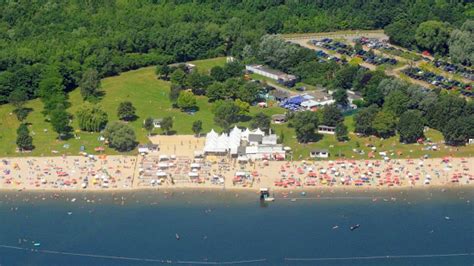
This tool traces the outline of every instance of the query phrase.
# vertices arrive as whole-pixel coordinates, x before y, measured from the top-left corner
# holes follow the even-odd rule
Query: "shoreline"
[[[26,192],[54,194],[85,194],[89,193],[106,194],[122,193],[145,192],[168,193],[169,192],[208,192],[212,193],[217,192],[251,192],[258,194],[260,190],[260,187],[234,187],[226,188],[222,187],[198,186],[182,186],[152,187],[122,188],[100,189],[65,189],[43,188],[30,188],[26,189],[0,188],[0,193]],[[386,187],[374,187],[336,186],[332,187],[328,186],[312,187],[281,188],[277,187],[272,187],[270,192],[281,193],[290,193],[307,192],[312,193],[320,191],[325,192],[387,192],[410,191],[435,190],[448,190],[459,189],[474,190],[474,183],[461,185],[453,184],[438,184],[426,186],[408,186]]]
[[[398,190],[408,191],[429,189],[474,188],[474,157],[469,158],[369,160],[307,161],[259,161],[243,164],[224,156],[218,157],[194,158],[190,156],[167,156],[160,153],[143,156],[115,156],[87,157],[81,156],[10,158],[0,158],[0,191],[56,193],[115,193],[149,191],[228,191],[233,192],[246,191],[258,193],[261,188],[268,188],[273,192],[283,193],[292,192],[329,191],[373,191],[388,192]]]

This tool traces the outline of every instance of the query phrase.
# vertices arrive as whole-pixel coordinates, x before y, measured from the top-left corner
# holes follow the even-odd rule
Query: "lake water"
[[[161,260],[178,264],[197,265],[201,263],[216,264],[248,261],[240,265],[474,265],[474,189],[452,189],[442,192],[438,190],[430,190],[349,193],[313,192],[303,196],[295,192],[285,199],[278,195],[276,201],[265,206],[260,204],[255,193],[239,192],[237,197],[235,192],[176,192],[172,195],[161,192],[141,192],[116,194],[62,194],[56,199],[51,199],[49,194],[2,193],[0,200],[0,265],[158,265]],[[360,223],[360,228],[350,231],[350,226]],[[40,242],[40,246],[35,247],[33,242]]]

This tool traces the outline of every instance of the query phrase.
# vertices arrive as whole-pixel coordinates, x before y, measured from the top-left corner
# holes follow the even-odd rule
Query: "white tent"
[[[256,130],[252,132],[252,134],[256,134],[264,136],[266,134],[259,128],[256,129]]]
[[[164,162],[160,162],[158,165],[159,168],[168,168],[169,166],[169,164]]]
[[[199,177],[199,174],[196,172],[189,172],[188,175],[190,177]]]
[[[158,171],[156,174],[156,176],[161,177],[167,177],[167,173],[162,171]]]
[[[192,168],[198,168],[196,169],[201,168],[201,165],[198,163],[193,163],[189,166]]]

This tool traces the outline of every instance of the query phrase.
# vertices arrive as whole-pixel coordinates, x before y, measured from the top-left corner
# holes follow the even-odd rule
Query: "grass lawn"
[[[196,65],[197,68],[200,73],[209,74],[210,69],[211,69],[215,66],[221,66],[225,65],[226,61],[226,57],[217,57],[217,58],[201,60],[197,60],[192,62],[192,64]]]
[[[118,120],[116,110],[121,101],[131,101],[136,108],[138,119],[129,123],[135,130],[138,141],[142,143],[147,142],[146,132],[142,128],[143,120],[148,117],[159,118],[171,115],[174,119],[174,125],[173,130],[180,134],[192,134],[191,125],[196,120],[202,120],[204,133],[212,128],[219,130],[214,124],[210,105],[205,97],[198,97],[197,101],[199,110],[194,116],[172,108],[168,99],[169,89],[169,83],[155,78],[154,67],[148,67],[137,70],[127,72],[120,75],[103,79],[102,86],[105,96],[100,103],[101,107],[108,113],[109,123]],[[94,148],[103,145],[98,139],[100,133],[79,132],[77,121],[73,120],[76,137],[65,141],[57,140],[57,135],[53,130],[50,123],[46,122],[42,113],[43,106],[41,100],[37,99],[28,102],[25,106],[34,109],[27,117],[26,122],[30,123],[30,130],[32,134],[35,148],[31,153],[16,153],[16,130],[19,125],[15,115],[10,114],[14,108],[10,105],[0,105],[0,144],[0,156],[58,155],[63,154],[77,155],[80,150],[81,144],[85,146],[87,152],[93,153]],[[198,67],[199,71],[208,72],[213,66],[225,64],[225,57],[208,60],[201,60],[192,62]],[[69,101],[72,105],[67,111],[74,116],[83,101],[78,89],[69,94]],[[106,148],[106,154],[117,154],[114,150]],[[154,133],[162,133],[159,129]],[[251,110],[256,113],[256,107]]]

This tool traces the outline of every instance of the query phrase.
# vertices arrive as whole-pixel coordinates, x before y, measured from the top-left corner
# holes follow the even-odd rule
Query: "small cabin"
[[[286,122],[287,120],[286,115],[284,114],[274,114],[276,115],[272,115],[272,122],[276,124],[281,124]]]
[[[155,128],[161,128],[161,124],[163,120],[164,119],[153,119],[153,124]]]
[[[142,144],[138,145],[138,152],[141,154],[147,154],[151,152],[155,152],[159,150],[159,146],[156,144]]]
[[[318,126],[318,133],[323,134],[329,134],[334,135],[335,133],[335,127],[327,126],[323,125],[319,125],[321,126]]]
[[[310,157],[313,158],[328,158],[329,156],[329,151],[325,149],[315,149],[310,151]]]

